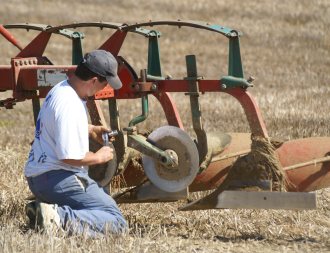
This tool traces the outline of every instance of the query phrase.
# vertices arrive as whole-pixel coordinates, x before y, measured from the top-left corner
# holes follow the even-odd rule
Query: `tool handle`
[[[102,133],[102,137],[104,146],[110,146],[109,142],[110,142],[109,140],[113,137],[118,135],[118,131],[116,130],[112,130],[114,131],[106,132]]]
[[[103,145],[105,146],[109,146],[109,138],[108,133],[104,132],[103,134],[102,132]]]

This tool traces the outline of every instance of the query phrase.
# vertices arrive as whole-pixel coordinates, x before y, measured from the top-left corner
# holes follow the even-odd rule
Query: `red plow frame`
[[[124,24],[99,22],[70,24],[54,27],[45,25],[23,24],[12,24],[0,26],[0,32],[8,41],[21,50],[19,54],[12,58],[9,65],[0,66],[0,91],[13,91],[13,97],[0,101],[0,106],[10,109],[18,102],[31,99],[33,107],[35,120],[40,109],[40,98],[44,98],[50,88],[75,69],[75,65],[79,63],[83,55],[81,42],[84,37],[82,33],[68,29],[78,29],[82,27],[97,27],[103,29],[114,29],[115,31],[103,44],[95,48],[107,50],[117,57],[119,65],[118,73],[123,85],[122,89],[115,91],[109,86],[96,94],[94,98],[87,102],[93,125],[107,125],[97,100],[109,100],[110,126],[120,132],[114,144],[119,161],[125,160],[127,149],[123,128],[120,127],[116,100],[142,98],[143,113],[131,121],[126,130],[130,133],[135,132],[135,126],[147,117],[148,105],[148,95],[156,96],[161,105],[169,125],[184,129],[178,111],[170,93],[175,92],[185,93],[190,99],[193,123],[197,138],[196,142],[199,156],[200,171],[188,187],[189,191],[203,191],[217,188],[222,184],[235,161],[250,152],[251,146],[251,135],[269,139],[268,133],[259,108],[255,100],[247,90],[252,84],[252,78],[245,79],[241,60],[239,44],[240,32],[226,27],[199,22],[189,21],[156,21],[131,25]],[[211,31],[223,35],[229,39],[229,52],[228,75],[216,80],[209,80],[197,75],[196,60],[194,56],[186,56],[187,70],[187,77],[183,79],[167,79],[162,76],[158,44],[160,33],[155,30],[149,30],[143,27],[161,26],[166,25],[182,27],[184,26]],[[275,150],[281,165],[292,185],[287,191],[307,192],[329,187],[330,183],[330,137],[313,137],[285,142]],[[207,92],[222,92],[230,95],[236,99],[243,108],[250,128],[250,133],[229,133],[220,138],[224,143],[217,147],[210,147],[207,135],[203,127],[198,95]],[[171,201],[188,197],[186,190],[174,193],[164,192],[151,183],[144,184],[146,176],[144,171],[140,169],[141,165],[128,160],[123,168],[119,171],[125,180],[125,187],[134,187],[134,195],[131,190],[117,199],[120,202],[160,201]],[[148,40],[148,67],[138,75],[128,62],[118,55],[127,35],[132,32],[145,36]],[[52,34],[58,34],[72,40],[72,65],[59,66],[53,64],[48,58],[43,56]],[[10,32],[10,29],[23,29],[40,31],[37,35],[24,49]],[[217,208],[226,207],[213,199],[200,208]],[[303,195],[302,202],[309,198],[309,195]],[[268,204],[263,208],[277,208]],[[308,206],[300,207],[298,202],[297,208],[309,208]],[[290,204],[286,208],[296,208]],[[219,196],[219,192],[215,191],[214,195]],[[146,189],[152,193],[146,195]],[[199,209],[195,206],[189,209]],[[220,152],[213,152],[216,148]],[[297,194],[292,196],[297,199]],[[282,194],[281,198],[287,196]]]

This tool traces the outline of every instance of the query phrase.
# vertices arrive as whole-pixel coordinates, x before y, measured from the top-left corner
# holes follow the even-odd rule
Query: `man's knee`
[[[128,225],[125,219],[121,216],[117,216],[116,218],[115,216],[115,221],[113,221],[109,223],[107,223],[106,227],[105,225],[105,229],[104,233],[110,232],[110,233],[118,235],[123,234],[128,232]]]

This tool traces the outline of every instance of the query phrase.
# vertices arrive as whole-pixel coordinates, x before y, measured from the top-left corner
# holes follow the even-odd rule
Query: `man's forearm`
[[[88,152],[87,152],[84,158],[80,160],[72,159],[64,159],[62,160],[63,162],[72,166],[86,166],[98,164],[102,163],[101,159],[100,159],[99,155],[96,154],[98,153]]]

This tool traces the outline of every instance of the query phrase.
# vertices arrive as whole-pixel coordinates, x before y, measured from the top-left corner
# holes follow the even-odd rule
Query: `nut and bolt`
[[[154,91],[158,90],[157,89],[157,84],[153,83],[151,86],[151,90]]]
[[[250,76],[247,80],[247,82],[251,83],[256,79],[252,76]]]
[[[139,84],[138,84],[134,83],[136,84],[132,84],[132,86],[131,86],[134,91],[139,91],[140,89],[140,88]]]
[[[177,153],[174,150],[169,149],[165,150],[165,151],[170,158],[171,165],[166,167],[168,168],[167,169],[171,170],[172,171],[177,171],[179,169],[178,166],[179,164],[178,157]],[[168,162],[166,157],[162,157],[162,159],[161,159],[163,163],[167,163]]]

